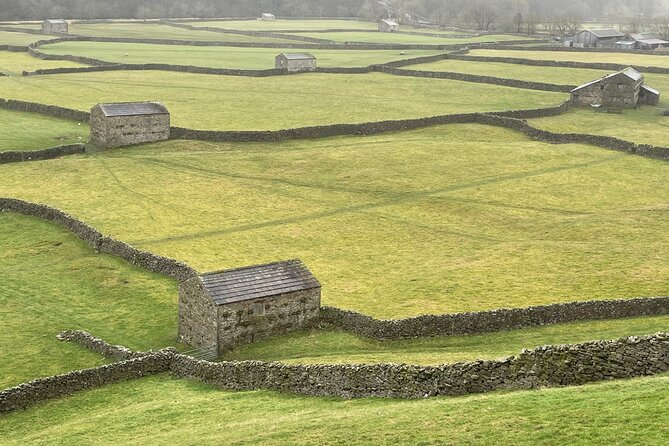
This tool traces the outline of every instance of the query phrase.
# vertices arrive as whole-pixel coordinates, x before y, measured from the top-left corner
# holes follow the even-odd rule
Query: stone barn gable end
[[[191,278],[180,285],[179,302],[179,336],[184,342],[199,348],[215,347],[220,354],[239,345],[302,328],[306,323],[319,316],[321,284],[300,260],[285,261],[205,274]]]
[[[311,71],[315,71],[317,67],[316,57],[308,53],[282,53],[275,57],[275,68],[280,69],[284,69],[290,72]]]
[[[382,32],[392,32],[399,31],[400,27],[400,25],[396,22],[392,20],[388,19],[384,19],[379,22],[378,30]]]
[[[158,102],[131,102],[129,103],[116,103],[98,104],[91,109],[90,126],[91,124],[90,139],[91,144],[99,148],[110,148],[169,139],[170,133],[170,115],[166,107]]]
[[[576,33],[567,40],[574,46],[583,47],[613,47],[615,43],[625,36],[622,32],[614,29],[587,29]]]

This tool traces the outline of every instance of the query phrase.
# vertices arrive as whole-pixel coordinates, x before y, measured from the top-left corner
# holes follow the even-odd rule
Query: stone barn
[[[642,74],[632,68],[627,68],[620,71],[580,86],[571,91],[571,101],[574,106],[599,106],[621,108],[633,108],[643,105],[658,105],[660,93],[644,84],[644,78]]]
[[[170,114],[163,104],[156,102],[133,102],[129,103],[117,103],[99,104],[91,109],[90,120],[90,143],[99,148],[108,148],[124,146],[148,142],[152,142],[169,139],[170,133]]]
[[[261,20],[264,21],[275,21],[276,19],[275,15],[274,15],[270,13],[262,13],[261,16]]]
[[[386,19],[380,21],[379,24],[378,30],[381,32],[392,32],[399,31],[400,27],[398,23],[392,20]]]
[[[578,47],[598,47],[613,48],[617,41],[618,41],[626,35],[614,29],[598,29],[596,30],[584,30],[572,36],[567,40],[571,46]]]
[[[68,34],[68,22],[64,20],[60,19],[48,19],[43,21],[42,26],[42,32],[46,34]]]
[[[290,72],[311,71],[315,71],[317,67],[317,62],[315,56],[307,53],[283,53],[275,57],[275,68],[280,69],[284,69]]]
[[[197,348],[215,348],[220,354],[239,345],[302,328],[307,322],[319,316],[320,307],[321,285],[300,260],[289,260],[280,262],[209,273],[186,280],[180,284],[179,297],[179,339]]]

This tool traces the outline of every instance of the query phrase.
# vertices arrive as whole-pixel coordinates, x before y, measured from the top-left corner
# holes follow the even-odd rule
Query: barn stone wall
[[[170,114],[139,115],[127,116],[105,116],[99,108],[95,107],[91,112],[90,119],[90,143],[99,148],[110,148],[164,140],[169,139],[170,133]]]
[[[608,107],[635,108],[639,102],[640,89],[644,79],[638,80],[634,80],[622,73],[617,75],[577,90],[572,93],[572,102],[574,105],[587,106],[598,104]]]
[[[309,322],[318,317],[320,309],[320,288],[258,299],[239,302],[218,306],[218,348],[220,354],[240,345],[301,329]],[[260,315],[255,314],[254,308],[256,304],[262,306],[264,314]]]
[[[207,293],[198,277],[193,277],[180,283],[179,292],[178,321],[178,335],[179,339],[188,344],[197,348],[207,348],[218,345],[218,331],[217,308],[213,301],[207,297]]]

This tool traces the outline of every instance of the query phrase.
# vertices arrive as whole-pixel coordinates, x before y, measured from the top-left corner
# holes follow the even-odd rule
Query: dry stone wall
[[[16,162],[32,161],[45,160],[57,158],[62,156],[85,153],[86,148],[84,144],[73,144],[32,151],[8,151],[0,152],[0,164]]]
[[[669,334],[659,333],[651,336],[624,338],[612,341],[598,341],[572,345],[547,346],[521,352],[518,356],[495,361],[478,361],[437,366],[400,365],[396,364],[347,365],[291,365],[250,361],[216,363],[198,360],[182,355],[174,355],[170,370],[179,377],[198,380],[224,389],[241,390],[272,390],[312,396],[332,396],[344,398],[380,397],[412,399],[436,396],[453,396],[507,389],[523,389],[575,385],[604,380],[637,377],[669,371]]]
[[[65,374],[34,380],[5,390],[0,393],[0,413],[23,409],[44,401],[65,396],[83,390],[100,387],[114,383],[135,379],[169,370],[172,356],[172,351],[151,353],[137,358],[98,367],[73,371]]]
[[[145,356],[146,353],[135,352],[123,346],[117,345],[113,345],[84,331],[74,330],[67,330],[59,334],[57,338],[62,341],[71,342],[94,352],[117,361],[122,361]]]
[[[157,273],[172,277],[178,280],[185,280],[195,275],[195,270],[183,263],[176,260],[156,255],[133,247],[125,243],[103,235],[88,225],[61,211],[45,205],[32,203],[16,199],[0,198],[0,211],[8,211],[36,217],[53,222],[67,229],[98,252],[106,253],[122,258],[134,265]]]

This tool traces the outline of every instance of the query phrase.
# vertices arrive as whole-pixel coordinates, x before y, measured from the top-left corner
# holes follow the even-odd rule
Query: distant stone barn
[[[386,19],[385,20],[381,20],[379,23],[378,30],[382,32],[394,32],[399,31],[400,27],[398,23],[392,20]]]
[[[190,345],[199,348],[214,348],[220,354],[239,345],[302,328],[309,321],[319,316],[320,307],[321,285],[300,260],[292,260],[205,274],[188,279],[180,284],[179,297],[179,338]]]
[[[90,143],[99,148],[108,148],[124,146],[148,142],[152,142],[169,139],[170,133],[170,114],[163,104],[156,102],[132,102],[130,103],[117,103],[99,104],[91,109],[90,122]]]
[[[623,108],[633,108],[643,105],[658,105],[660,97],[660,92],[644,84],[644,78],[642,74],[632,68],[627,68],[621,71],[608,75],[600,79],[582,85],[571,91],[571,104],[578,106],[597,106]]]
[[[577,33],[566,40],[572,47],[589,47],[612,48],[615,46],[616,42],[625,36],[622,32],[614,29],[588,29]]]
[[[68,22],[64,20],[60,19],[47,19],[42,22],[42,32],[46,34],[68,34]]]
[[[266,21],[275,21],[276,19],[275,15],[270,13],[262,13],[261,16],[261,20]]]
[[[315,71],[317,67],[316,57],[308,53],[282,53],[275,57],[275,68],[280,69],[284,69],[290,72],[311,71]]]

